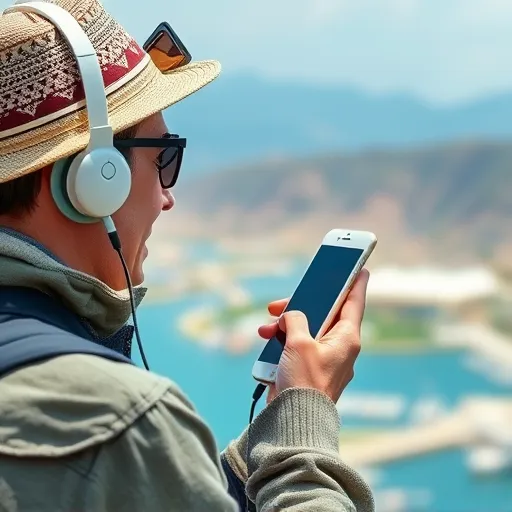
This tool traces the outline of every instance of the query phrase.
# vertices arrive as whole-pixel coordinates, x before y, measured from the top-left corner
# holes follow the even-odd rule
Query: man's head
[[[83,109],[84,92],[75,58],[68,45],[54,26],[36,15],[14,12],[0,16],[0,74],[7,78],[0,86],[0,226],[10,227],[35,238],[68,265],[98,278],[116,290],[125,288],[124,274],[101,222],[77,222],[61,208],[55,189],[56,168],[67,169],[72,156],[84,149],[89,140],[89,126],[87,116]],[[174,200],[167,186],[172,182],[172,172],[179,170],[183,148],[169,136],[161,111],[207,84],[219,74],[219,64],[211,61],[189,64],[165,73],[161,72],[150,57],[103,9],[96,0],[55,0],[79,21],[97,53],[108,97],[109,121],[115,133],[115,145],[127,158],[131,171],[131,189],[126,201],[112,217],[123,246],[123,251],[135,285],[143,281],[142,264],[146,255],[146,242],[153,224],[161,212],[172,208]],[[170,146],[173,158],[167,158]],[[62,179],[62,187],[66,189],[66,180]]]
[[[126,287],[126,281],[117,255],[112,249],[103,224],[99,223],[78,224],[62,215],[53,198],[51,188],[51,174],[54,168],[50,166],[13,181],[0,185],[0,225],[15,229],[38,240],[68,265],[96,277],[118,291]],[[127,200],[112,217],[123,245],[123,250],[134,284],[140,284],[143,280],[142,265],[146,256],[146,242],[151,232],[152,225],[162,211],[170,210],[175,202],[169,189],[163,189],[160,183],[158,171],[158,157],[162,148],[132,148],[125,152],[132,171],[132,187]],[[147,118],[134,127],[119,134],[119,139],[146,138],[161,138],[167,131],[162,115],[158,113]]]

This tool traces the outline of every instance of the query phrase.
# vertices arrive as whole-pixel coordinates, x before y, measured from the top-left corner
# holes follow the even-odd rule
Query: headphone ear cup
[[[99,219],[111,216],[122,207],[129,195],[131,187],[131,170],[124,156],[116,149],[112,147],[99,147],[91,151],[87,148],[76,156],[70,164],[67,172],[66,187],[68,197],[75,210],[83,215]]]
[[[76,157],[76,155],[59,160],[53,165],[50,182],[51,192],[55,203],[63,215],[69,219],[75,222],[84,224],[89,223],[94,223],[99,221],[99,219],[87,216],[77,211],[71,202],[67,190],[67,177],[71,164]]]

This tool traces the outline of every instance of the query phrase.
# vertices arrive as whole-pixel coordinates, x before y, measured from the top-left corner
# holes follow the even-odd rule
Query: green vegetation
[[[340,443],[344,443],[364,440],[386,432],[385,429],[365,428],[342,428],[340,432]]]
[[[490,322],[492,326],[497,330],[503,334],[507,336],[512,336],[512,317],[510,314],[512,307],[512,300],[506,300],[496,301],[491,310],[490,317]]]
[[[385,314],[369,313],[365,316],[365,323],[372,327],[372,338],[379,342],[395,342],[399,343],[408,342],[424,342],[430,340],[430,327],[429,320],[419,319],[412,316],[390,313]]]
[[[265,313],[267,310],[268,301],[263,301],[261,302],[251,303],[239,306],[229,306],[219,311],[218,315],[215,320],[219,326],[229,326],[236,322],[240,319],[251,314],[259,312]]]
[[[427,339],[429,335],[429,330],[425,323],[420,322],[413,319],[403,318],[398,321],[394,319],[378,319],[377,322],[373,321],[373,324],[376,329],[378,339],[382,341],[395,341],[414,340],[414,341]]]

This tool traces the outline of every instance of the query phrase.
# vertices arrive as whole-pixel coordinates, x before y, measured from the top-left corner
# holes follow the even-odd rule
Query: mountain
[[[482,140],[509,139],[512,135],[512,94],[505,94],[451,107],[436,107],[404,94],[374,95],[346,87],[325,87],[295,83],[285,83],[266,81],[250,75],[231,75],[227,73],[198,93],[167,110],[165,115],[171,129],[189,138],[183,178],[242,163],[272,157],[307,156],[327,151],[351,151],[364,149],[413,147],[417,145],[459,140]]]
[[[481,142],[448,144],[402,150],[369,150],[351,153],[321,154],[315,157],[267,161],[199,176],[179,184],[176,191],[177,205],[165,224],[159,224],[159,231],[167,237],[210,238],[236,244],[252,244],[260,250],[262,245],[280,244],[280,249],[311,251],[326,231],[334,227],[372,230],[380,237],[379,257],[399,263],[433,260],[456,264],[492,258],[512,262],[512,143]]]

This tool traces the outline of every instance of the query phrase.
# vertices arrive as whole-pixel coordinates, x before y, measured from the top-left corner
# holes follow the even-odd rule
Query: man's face
[[[157,158],[163,148],[132,148],[131,153],[132,184],[130,195],[122,207],[113,217],[123,248],[123,252],[132,277],[133,285],[141,284],[144,280],[143,263],[147,255],[146,242],[151,233],[152,226],[162,211],[170,210],[174,204],[174,198],[169,190],[163,190],[160,184],[157,163]],[[160,138],[168,131],[162,114],[158,113],[148,118],[140,124],[136,134],[136,138]]]

